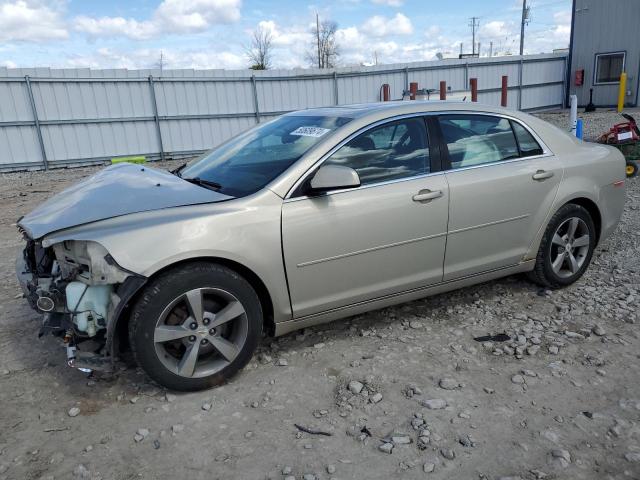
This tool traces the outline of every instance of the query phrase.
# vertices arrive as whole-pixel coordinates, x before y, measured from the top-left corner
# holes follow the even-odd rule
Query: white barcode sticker
[[[302,126],[297,128],[297,129],[290,133],[291,135],[313,137],[321,137],[331,130],[329,129],[319,127],[307,126]]]
[[[625,140],[630,139],[633,137],[632,132],[621,132],[623,133],[618,133],[617,138],[619,140]]]

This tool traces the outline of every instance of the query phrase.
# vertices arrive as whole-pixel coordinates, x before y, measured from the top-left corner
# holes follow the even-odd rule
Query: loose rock
[[[625,459],[629,462],[640,462],[640,452],[630,452],[625,454]]]
[[[447,403],[446,400],[442,399],[427,399],[429,400],[425,400],[421,401],[421,404],[425,407],[429,409],[434,410],[443,409],[447,407]]]
[[[461,386],[458,381],[454,379],[449,377],[446,377],[439,380],[439,387],[445,390],[454,390],[460,388]]]
[[[441,455],[446,459],[450,460],[454,460],[455,458],[455,451],[451,449],[447,448],[442,448],[440,451]]]
[[[385,442],[378,447],[379,450],[385,453],[391,454],[393,449],[393,443],[387,442]]]
[[[358,381],[354,380],[348,383],[348,390],[352,392],[354,394],[360,394],[362,390],[364,387],[363,383],[362,383]]]

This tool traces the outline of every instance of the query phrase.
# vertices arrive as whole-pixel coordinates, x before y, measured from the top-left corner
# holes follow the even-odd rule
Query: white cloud
[[[372,0],[372,3],[380,5],[385,5],[394,7],[398,7],[402,5],[403,4],[403,0]]]
[[[240,18],[240,12],[241,0],[163,0],[156,11],[155,16],[157,21],[161,23],[169,32],[183,33],[202,31],[206,29],[211,25],[216,24],[237,22]]]
[[[274,46],[278,47],[291,46],[293,47],[302,45],[306,46],[312,39],[312,35],[310,29],[303,26],[294,26],[287,28],[281,28],[273,21],[271,20],[267,21],[260,21],[257,26],[271,33]]]
[[[68,39],[68,33],[62,18],[64,4],[56,1],[46,3],[35,0],[0,1],[0,41],[4,42],[17,41],[26,41],[33,42]]]
[[[506,22],[502,21],[490,21],[482,25],[478,31],[479,37],[482,36],[494,39],[500,37],[505,37],[511,34],[513,30],[512,25]]]
[[[381,37],[397,35],[409,35],[413,33],[413,27],[410,19],[401,13],[397,13],[394,17],[390,18],[377,15],[366,20],[362,27],[362,31],[373,37]]]
[[[99,48],[95,53],[88,55],[73,55],[64,60],[62,64],[53,66],[61,66],[83,68],[115,68],[138,69],[158,68],[161,49],[139,49],[132,51],[121,51],[108,48]],[[217,51],[209,48],[202,50],[190,50],[186,49],[178,50],[162,49],[163,61],[166,69],[192,68],[197,69],[241,69],[247,67],[247,61],[244,56],[228,51]]]
[[[109,36],[116,37],[122,35],[134,39],[139,40],[151,38],[158,33],[157,25],[152,22],[148,21],[139,22],[134,19],[126,19],[122,17],[103,17],[97,18],[81,15],[74,18],[74,28],[79,31],[86,33],[90,37],[94,38],[104,36]]]
[[[98,18],[82,15],[74,18],[74,28],[78,31],[83,32],[94,38],[99,37],[124,36],[137,40],[152,38],[165,33],[195,33],[204,31],[213,25],[218,24],[233,23],[240,19],[240,12],[241,0],[163,0],[150,19],[139,21],[131,18],[115,17],[102,17]]]

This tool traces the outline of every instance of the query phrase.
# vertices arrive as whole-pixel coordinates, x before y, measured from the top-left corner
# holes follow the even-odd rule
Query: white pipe
[[[578,105],[577,95],[570,95],[570,131],[572,135],[576,136],[577,122],[577,103]]]

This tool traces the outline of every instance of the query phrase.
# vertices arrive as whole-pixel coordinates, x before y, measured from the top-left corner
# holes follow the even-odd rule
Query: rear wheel
[[[632,161],[628,161],[626,164],[626,176],[627,178],[636,177],[638,174],[638,167],[637,163]]]
[[[220,265],[204,263],[195,263],[181,266],[162,274],[148,285],[134,309],[129,328],[130,341],[137,362],[153,380],[171,389],[178,390],[198,390],[221,384],[248,363],[256,347],[262,328],[262,313],[259,299],[250,284],[233,270]]]
[[[584,208],[575,204],[567,204],[560,208],[550,220],[540,245],[534,270],[529,274],[530,278],[537,283],[549,288],[558,288],[572,284],[581,277],[591,261],[596,242],[596,231],[594,223],[588,211]]]

